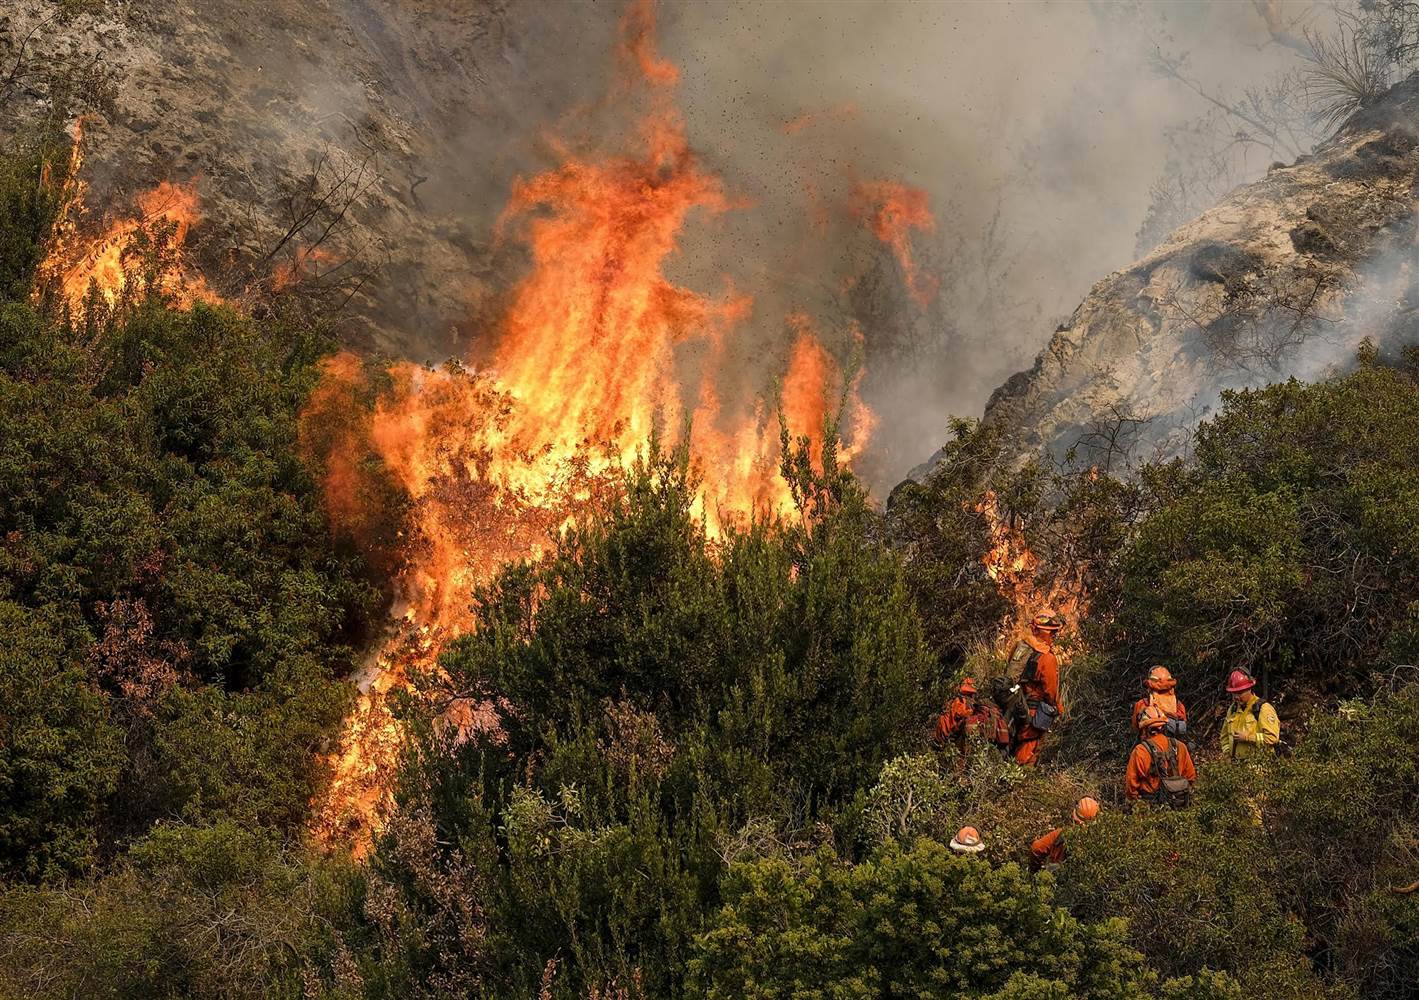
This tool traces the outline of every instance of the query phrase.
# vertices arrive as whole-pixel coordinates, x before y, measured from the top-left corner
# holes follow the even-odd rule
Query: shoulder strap
[[[1150,775],[1156,776],[1160,776],[1159,763],[1159,752],[1150,739],[1145,737],[1140,744],[1146,748],[1150,758]]]
[[[1020,681],[1023,683],[1028,682],[1032,683],[1038,681],[1038,662],[1042,653],[1030,646],[1030,652],[1021,673]]]
[[[1254,718],[1259,721],[1261,711],[1265,703],[1262,699],[1258,698],[1251,703],[1250,711]]]

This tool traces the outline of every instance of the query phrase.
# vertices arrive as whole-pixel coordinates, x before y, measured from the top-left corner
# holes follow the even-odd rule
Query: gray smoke
[[[673,276],[702,292],[717,293],[726,274],[756,305],[735,344],[745,391],[764,391],[783,367],[790,313],[806,312],[841,359],[850,355],[854,323],[866,338],[866,395],[883,418],[868,475],[880,492],[941,444],[948,414],[977,414],[993,388],[1030,359],[1092,283],[1131,259],[1152,186],[1169,156],[1168,132],[1208,112],[1207,99],[1153,71],[1153,50],[1188,55],[1187,72],[1215,95],[1237,95],[1297,65],[1298,54],[1275,37],[1253,3],[910,3],[885,0],[797,0],[790,2],[665,2],[660,13],[660,49],[682,70],[678,95],[692,146],[748,206],[713,220],[693,219]],[[119,203],[155,178],[198,179],[208,217],[208,259],[254,261],[280,235],[294,192],[324,152],[343,163],[369,156],[379,173],[331,244],[343,256],[368,256],[381,270],[354,298],[355,343],[429,360],[483,349],[499,298],[526,266],[519,247],[495,244],[492,233],[514,179],[557,164],[556,138],[590,147],[623,143],[606,98],[622,4],[596,0],[448,3],[431,0],[284,0],[253,6],[217,0],[187,0],[169,5],[123,5],[40,33],[102,54],[124,74],[117,113],[90,126],[95,203]],[[896,179],[928,192],[937,230],[914,234],[914,255],[941,287],[925,309],[905,296],[897,263],[846,209],[856,183]],[[58,8],[52,0],[0,0],[19,25]],[[1241,143],[1239,178],[1268,165]],[[1308,9],[1274,4],[1289,24]]]

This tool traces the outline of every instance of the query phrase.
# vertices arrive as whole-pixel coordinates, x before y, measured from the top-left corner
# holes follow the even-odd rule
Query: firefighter
[[[979,832],[973,827],[967,826],[961,828],[948,844],[953,853],[965,855],[973,855],[981,853],[986,849]]]
[[[1255,680],[1244,670],[1233,670],[1228,680],[1226,690],[1234,698],[1221,730],[1221,750],[1224,755],[1233,759],[1246,759],[1274,750],[1280,739],[1280,723],[1275,709],[1255,693]]]
[[[941,744],[954,743],[964,758],[967,747],[967,738],[971,735],[979,735],[995,746],[1005,749],[1009,743],[1009,733],[999,709],[992,702],[978,698],[978,691],[974,678],[968,676],[962,680],[957,696],[951,700],[938,718],[935,737]]]
[[[1187,731],[1187,714],[1185,706],[1176,693],[1176,682],[1166,667],[1160,665],[1152,667],[1145,682],[1145,695],[1135,704],[1132,715],[1132,727],[1140,732],[1140,718],[1145,709],[1151,705],[1161,708],[1168,720],[1163,729],[1166,734],[1180,739],[1185,738]]]
[[[1141,739],[1130,756],[1125,777],[1125,794],[1129,804],[1140,801],[1179,808],[1190,803],[1191,789],[1196,780],[1196,771],[1187,745],[1164,732],[1168,717],[1156,706],[1148,706],[1140,717]]]
[[[1034,840],[1031,846],[1032,860],[1035,868],[1058,866],[1067,858],[1067,850],[1064,836],[1065,828],[1061,827],[1054,829]],[[1079,799],[1072,813],[1073,823],[1078,826],[1086,825],[1098,816],[1100,807],[1096,799],[1088,796]]]
[[[1009,675],[1016,678],[1024,703],[1011,719],[1013,729],[1012,750],[1015,760],[1022,765],[1031,766],[1036,762],[1040,740],[1061,713],[1058,660],[1052,649],[1058,634],[1065,624],[1063,618],[1052,612],[1043,612],[1032,619],[1030,636],[1017,644],[1010,658]]]

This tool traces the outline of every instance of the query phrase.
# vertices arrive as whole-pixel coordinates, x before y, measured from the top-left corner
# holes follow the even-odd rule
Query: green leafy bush
[[[1413,369],[1383,366],[1370,360],[1350,375],[1312,386],[1293,382],[1225,395],[1221,415],[1198,428],[1195,463],[1148,469],[1151,511],[1118,559],[1115,645],[1134,670],[1155,662],[1167,662],[1187,692],[1212,697],[1226,671],[1239,666],[1277,682],[1295,674],[1354,691],[1386,652],[1403,652],[1410,608],[1419,596],[1419,466],[1413,459],[1419,443],[1419,388]]]
[[[311,477],[297,456],[297,413],[314,380],[321,339],[310,332],[265,328],[226,309],[172,310],[157,296],[133,302],[82,332],[20,300],[0,303],[0,606],[0,669],[13,678],[0,695],[0,718],[9,735],[0,751],[0,871],[33,879],[76,872],[163,816],[206,822],[222,817],[289,830],[299,827],[319,778],[319,754],[350,699],[341,680],[377,595],[359,576],[359,564],[333,544]]]
[[[225,823],[211,828],[161,827],[136,845],[119,867],[99,878],[48,887],[15,886],[0,890],[0,995],[41,999],[86,996],[101,1000],[143,1000],[181,997],[304,998],[321,979],[302,976],[301,967],[317,956],[337,956],[340,950],[338,927],[358,902],[359,888],[351,869],[338,863],[307,864],[281,854],[269,838]]]
[[[992,866],[983,861],[952,856],[945,846],[923,838],[907,849],[894,844],[858,864],[845,863],[826,848],[800,860],[770,859],[734,866],[726,880],[724,905],[696,943],[691,964],[691,993],[709,998],[868,997],[894,998],[952,996],[980,998],[1069,997],[1141,998],[1156,995],[1157,979],[1128,945],[1121,920],[1084,924],[1054,903],[1048,879],[1032,879],[1017,865]],[[1167,995],[1199,995],[1196,981],[1170,982]],[[1232,995],[1226,979],[1207,977],[1216,995]]]

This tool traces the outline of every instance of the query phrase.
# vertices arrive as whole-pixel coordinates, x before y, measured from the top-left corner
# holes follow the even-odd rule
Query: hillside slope
[[[496,271],[517,263],[492,245],[489,236],[512,179],[538,160],[539,131],[582,98],[579,80],[598,78],[615,22],[614,11],[562,11],[495,0],[450,4],[418,0],[391,5],[358,0],[278,0],[260,5],[259,18],[245,5],[209,0],[181,0],[163,5],[113,5],[63,18],[56,3],[21,4],[0,17],[37,68],[68,59],[98,65],[116,84],[112,111],[84,118],[84,171],[90,212],[130,213],[135,197],[162,181],[195,185],[202,219],[188,239],[204,273],[218,276],[223,295],[242,295],[298,262],[315,291],[338,303],[349,297],[347,340],[356,346],[437,359],[453,352],[461,325],[502,285]],[[587,43],[578,55],[547,71],[552,56],[541,40],[558,20],[575,18]],[[310,214],[308,225],[292,235],[291,227]]]
[[[1264,179],[1237,189],[1214,208],[1180,228],[1145,258],[1099,282],[1038,356],[1033,367],[1012,377],[990,397],[984,421],[1010,428],[1023,454],[1045,449],[1058,460],[1073,452],[1083,461],[1110,463],[1124,452],[1139,458],[1183,450],[1191,428],[1215,410],[1222,389],[1263,384],[1290,376],[1312,379],[1347,363],[1364,337],[1388,347],[1415,325],[1419,278],[1414,272],[1416,188],[1419,184],[1419,80],[1412,77],[1391,90],[1377,105],[1358,114],[1328,143],[1289,166],[1274,163]]]

